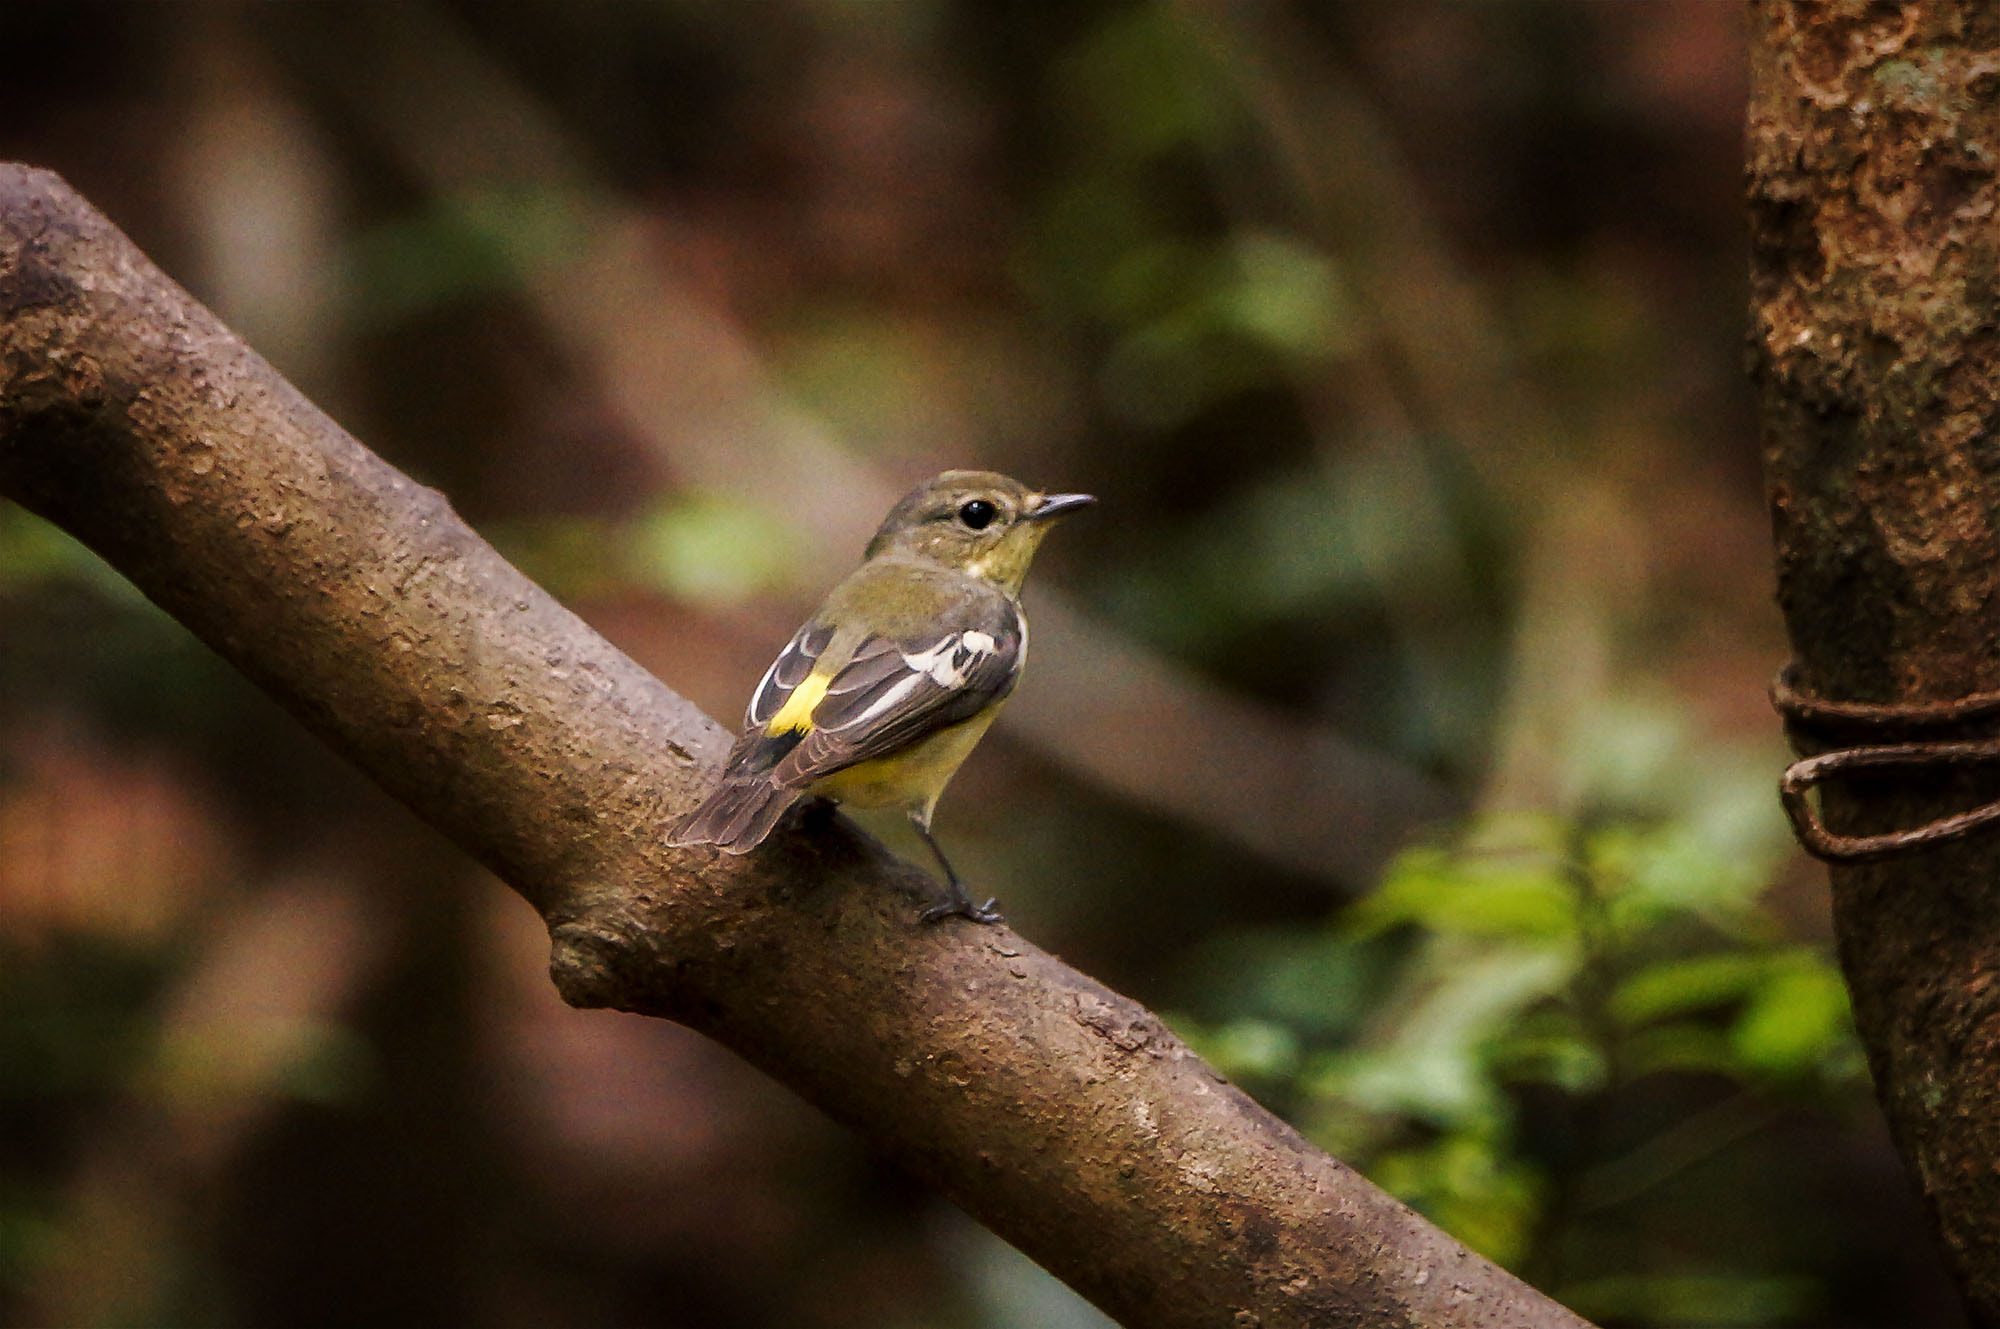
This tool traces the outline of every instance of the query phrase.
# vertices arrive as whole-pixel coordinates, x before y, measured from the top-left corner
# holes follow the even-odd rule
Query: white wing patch
[[[914,689],[921,680],[921,675],[912,672],[887,689],[852,719],[842,723],[838,728],[850,729],[865,725],[877,717],[888,712]]]
[[[795,689],[809,674],[815,663],[832,639],[834,629],[828,624],[809,622],[803,626],[772,663],[759,682],[746,709],[744,728],[754,728],[769,722],[778,712]]]
[[[917,674],[927,675],[941,687],[956,688],[963,686],[970,671],[978,662],[995,651],[997,644],[993,636],[983,631],[969,630],[943,638],[927,651],[903,655],[904,664]]]
[[[975,666],[998,650],[998,641],[990,634],[976,629],[947,636],[925,651],[899,654],[905,671],[902,677],[886,688],[861,711],[834,727],[845,730],[861,728],[880,717],[891,713],[926,680],[947,691],[963,688]]]
[[[769,666],[753,691],[751,700],[746,711],[745,728],[752,728],[769,719],[776,711],[777,705],[761,706],[763,702],[774,701],[788,690],[773,687],[780,667],[785,661],[785,653],[781,653]]]

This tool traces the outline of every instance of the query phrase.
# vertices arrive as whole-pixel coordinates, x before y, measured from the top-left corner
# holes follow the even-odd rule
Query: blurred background
[[[1006,717],[942,805],[940,838],[1026,935],[1155,1008],[1251,1092],[1460,1237],[1606,1325],[1956,1325],[1959,1315],[1873,1105],[1829,948],[1822,875],[1791,848],[1772,790],[1785,756],[1762,686],[1783,657],[1741,344],[1745,298],[1738,153],[1747,63],[1739,7],[1708,0],[749,1],[15,4],[0,99],[0,157],[57,169],[348,429],[423,481],[615,642],[729,724],[764,665],[903,489],[944,466],[987,467],[1103,500],[1048,543],[1029,591],[1036,658]],[[20,510],[0,504],[0,1321],[16,1325],[1089,1326],[1104,1322],[1052,1280],[758,1074],[673,1026],[559,1004],[532,911],[334,759],[88,554]]]

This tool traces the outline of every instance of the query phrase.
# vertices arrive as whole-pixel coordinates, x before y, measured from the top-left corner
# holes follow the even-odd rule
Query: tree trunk
[[[1753,83],[1747,147],[1753,252],[1753,365],[1762,392],[1764,445],[1782,607],[1794,649],[1801,692],[1830,702],[1899,704],[1898,709],[1802,723],[1794,731],[1808,747],[1841,747],[1895,739],[1968,740],[1996,732],[1962,709],[1926,716],[1908,704],[1945,702],[2000,688],[2000,444],[1992,437],[2000,406],[2000,226],[2000,12],[1982,0],[1879,3],[1753,2]],[[1840,954],[1882,1105],[1978,1323],[2000,1323],[2000,831],[1989,831],[1829,868]],[[1827,785],[1823,813],[1835,833],[1871,835],[1932,821],[2000,794],[1994,770],[1928,763]]]
[[[841,822],[777,838],[746,859],[665,848],[662,829],[697,799],[727,747],[727,735],[526,580],[458,521],[443,499],[396,472],[324,417],[51,174],[0,165],[0,491],[76,534],[346,756],[507,881],[544,915],[553,937],[552,977],[568,1001],[674,1018],[715,1037],[848,1124],[1125,1323],[1136,1326],[1576,1326],[1583,1322],[1463,1247],[1305,1141],[1203,1065],[1149,1012],[1062,965],[1003,927],[913,926],[912,897],[929,882]]]

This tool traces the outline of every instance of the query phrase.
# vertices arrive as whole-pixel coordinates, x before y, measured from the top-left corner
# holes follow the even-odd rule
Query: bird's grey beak
[[[1029,519],[1038,521],[1058,517],[1078,509],[1092,505],[1097,501],[1093,495],[1080,493],[1044,495],[1028,514]]]

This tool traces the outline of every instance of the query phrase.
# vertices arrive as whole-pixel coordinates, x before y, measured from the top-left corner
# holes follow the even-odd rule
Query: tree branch
[[[1128,1325],[1579,1325],[1577,1318],[1459,1245],[1297,1135],[1203,1065],[1154,1016],[1000,928],[911,927],[909,902],[928,882],[838,819],[810,834],[785,834],[744,860],[664,848],[659,829],[695,799],[726,746],[726,734],[521,576],[456,518],[443,498],[399,474],[327,419],[51,173],[0,166],[0,491],[77,535],[377,781],[504,878],[543,914],[553,937],[552,977],[568,1001],[673,1018],[714,1036],[856,1130]]]

